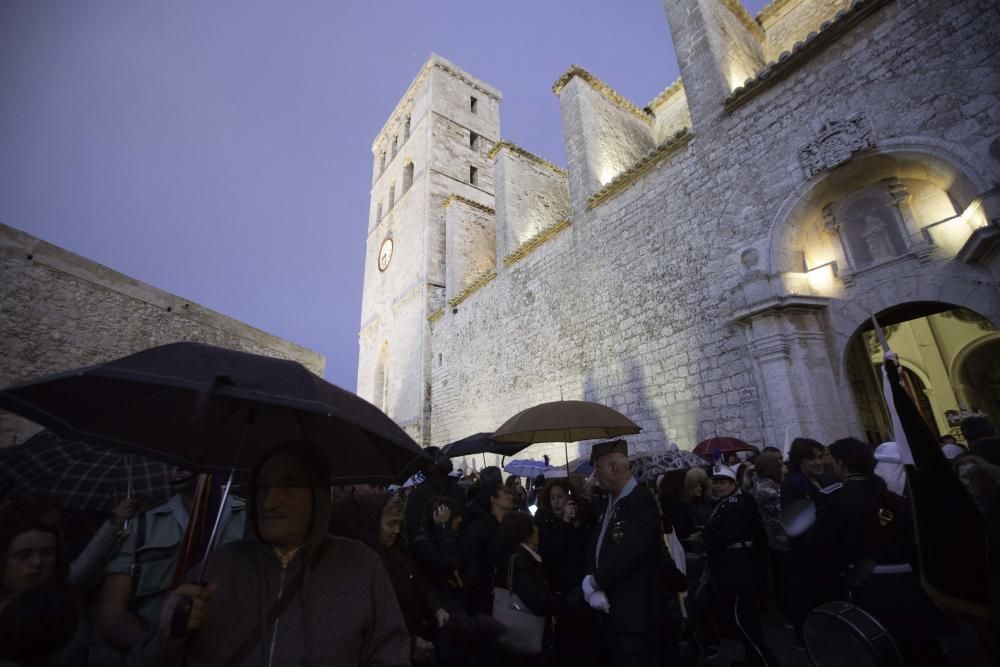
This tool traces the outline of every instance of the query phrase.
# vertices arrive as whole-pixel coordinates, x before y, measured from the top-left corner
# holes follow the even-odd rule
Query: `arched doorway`
[[[904,386],[935,436],[951,434],[961,441],[958,425],[961,414],[981,409],[997,423],[1000,401],[997,397],[1000,386],[1000,333],[989,320],[968,309],[941,302],[911,302],[884,309],[877,317],[891,349],[899,355]],[[892,438],[883,398],[881,379],[882,351],[870,321],[858,329],[849,344],[845,358],[847,374],[866,438],[875,444]]]
[[[955,386],[959,397],[960,406],[965,406],[968,411],[984,413],[996,425],[1000,425],[1000,330],[986,322],[988,334],[968,346],[966,354],[959,354],[956,374],[961,383]]]

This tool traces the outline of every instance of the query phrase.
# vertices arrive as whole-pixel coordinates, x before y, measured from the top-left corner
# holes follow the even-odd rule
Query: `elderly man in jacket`
[[[662,537],[659,511],[652,493],[645,487],[637,484],[630,471],[625,440],[618,440],[594,445],[591,457],[598,482],[609,494],[606,508],[597,508],[598,518],[587,551],[587,575],[583,582],[583,592],[589,604],[599,611],[600,624],[610,664],[618,666],[642,666],[654,664],[656,640],[656,576],[662,553]]]
[[[360,543],[327,535],[329,516],[329,470],[324,458],[309,443],[296,442],[277,447],[263,458],[250,481],[249,524],[255,536],[223,546],[209,558],[205,584],[187,583],[175,590],[164,605],[159,630],[132,654],[144,664],[185,665],[381,665],[409,665],[409,637],[388,576],[375,553]],[[185,597],[193,601],[186,628],[178,633],[173,622],[175,606]]]

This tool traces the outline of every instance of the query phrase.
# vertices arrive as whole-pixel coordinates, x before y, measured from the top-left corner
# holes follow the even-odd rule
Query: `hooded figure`
[[[411,655],[414,663],[419,664],[426,662],[433,648],[430,641],[435,635],[437,626],[443,626],[449,617],[448,612],[443,609],[428,586],[420,571],[401,542],[404,504],[399,496],[383,494],[369,494],[358,499],[362,526],[361,539],[377,553],[386,569],[410,635]]]
[[[154,633],[140,648],[142,664],[231,665],[409,665],[409,638],[389,579],[377,555],[364,545],[326,534],[330,511],[329,468],[323,456],[308,442],[291,442],[277,447],[260,460],[250,480],[248,518],[252,536],[223,546],[210,555],[205,576],[208,588],[188,583],[172,593],[164,607],[159,634]],[[186,632],[179,636],[169,627],[173,609],[182,595],[195,599]]]
[[[906,479],[905,470],[900,458],[897,444],[892,441],[881,443],[874,452],[876,463],[874,473],[886,483],[887,488],[893,493],[899,496],[906,497]]]

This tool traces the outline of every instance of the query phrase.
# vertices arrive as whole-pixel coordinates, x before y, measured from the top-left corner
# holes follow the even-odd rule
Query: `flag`
[[[886,375],[887,396],[891,398],[889,407],[902,460],[904,447],[911,463],[905,467],[912,503],[921,579],[924,588],[937,605],[950,612],[965,615],[983,621],[990,618],[986,584],[991,576],[987,563],[986,531],[984,521],[972,498],[961,483],[913,401],[899,382],[899,374],[894,354],[886,354],[883,370]]]

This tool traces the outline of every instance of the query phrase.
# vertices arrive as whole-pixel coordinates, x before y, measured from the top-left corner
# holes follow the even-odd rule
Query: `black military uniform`
[[[803,546],[810,552],[828,556],[823,562],[831,571],[815,573],[832,583],[839,582],[835,589],[839,593],[838,597],[846,598],[847,590],[864,582],[870,574],[877,560],[880,543],[880,529],[879,514],[882,503],[881,493],[875,481],[869,475],[851,474],[844,481],[822,488],[816,497],[817,515],[816,521],[802,536]]]
[[[710,549],[709,566],[718,596],[718,619],[724,634],[744,644],[747,665],[773,665],[777,664],[766,644],[756,599],[766,588],[766,539],[754,499],[737,489],[734,493],[720,501],[701,533],[701,541]]]
[[[597,613],[608,652],[608,662],[612,665],[644,666],[653,664],[656,651],[656,590],[657,574],[662,552],[662,535],[659,512],[652,493],[633,479],[622,489],[609,517],[602,537],[601,532],[607,510],[607,503],[595,507],[598,518],[589,541],[586,557],[586,572],[593,577],[597,588],[604,592],[610,605],[610,613]],[[594,452],[600,451],[599,456],[612,451],[626,453],[624,440],[594,446]]]

